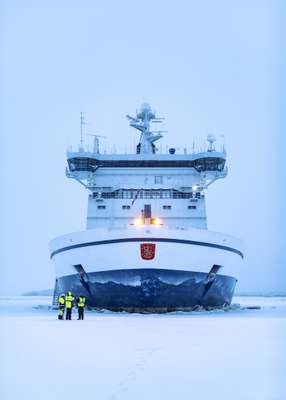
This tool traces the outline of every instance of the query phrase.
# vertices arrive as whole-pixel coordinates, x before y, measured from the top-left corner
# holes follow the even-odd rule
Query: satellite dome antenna
[[[207,137],[207,141],[209,142],[208,151],[209,152],[215,151],[215,148],[214,143],[216,140],[216,139],[215,135],[211,134],[210,133]]]

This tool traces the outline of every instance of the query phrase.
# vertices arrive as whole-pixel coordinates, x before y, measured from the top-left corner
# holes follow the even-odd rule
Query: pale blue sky
[[[125,118],[126,113],[133,114],[143,101],[148,101],[166,120],[165,126],[168,131],[163,143],[176,146],[192,145],[193,138],[201,142],[209,132],[225,136],[228,154],[229,177],[212,185],[207,194],[209,228],[238,236],[244,240],[248,255],[243,266],[239,288],[243,290],[285,290],[285,172],[284,157],[286,144],[285,135],[284,98],[285,78],[281,75],[285,67],[284,48],[285,2],[272,0],[234,1],[80,1],[1,1],[1,29],[1,174],[1,294],[15,294],[32,289],[52,287],[54,279],[54,271],[49,259],[48,241],[55,236],[84,228],[87,194],[77,183],[66,179],[64,172],[66,146],[79,143],[79,112],[84,111],[90,123],[88,130],[108,137],[107,146],[133,143],[134,134]]]

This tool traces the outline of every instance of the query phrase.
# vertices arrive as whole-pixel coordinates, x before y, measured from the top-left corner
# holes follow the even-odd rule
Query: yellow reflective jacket
[[[72,309],[73,305],[74,298],[72,294],[67,294],[65,298],[65,302],[66,308],[70,309],[71,307]]]
[[[61,306],[64,305],[65,305],[65,297],[64,296],[60,296],[58,300],[58,301]]]
[[[84,307],[85,305],[85,300],[86,300],[84,296],[79,296],[77,303],[77,306],[80,307]]]

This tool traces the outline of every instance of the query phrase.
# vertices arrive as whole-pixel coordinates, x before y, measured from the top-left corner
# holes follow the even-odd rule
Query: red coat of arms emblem
[[[150,260],[154,259],[155,255],[155,244],[151,243],[143,243],[140,245],[141,249],[141,255],[142,259],[146,260]]]

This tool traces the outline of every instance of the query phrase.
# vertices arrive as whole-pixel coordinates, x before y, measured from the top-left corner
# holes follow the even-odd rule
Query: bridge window
[[[196,209],[196,206],[194,205],[190,205],[189,204],[188,209]]]
[[[162,184],[163,182],[163,177],[161,176],[156,176],[154,177],[155,179],[155,184]]]
[[[163,190],[162,192],[163,196],[161,197],[166,198],[171,198],[171,194],[172,194],[170,190]]]
[[[163,205],[163,209],[169,209],[167,210],[171,209],[171,205]]]
[[[100,209],[106,209],[106,206],[104,205],[98,205],[97,208]]]
[[[128,210],[126,209],[130,209],[130,205],[124,205],[123,204],[122,209]]]
[[[171,199],[169,198],[178,199],[189,199],[200,196],[200,194],[191,192],[183,192],[173,189],[120,189],[112,192],[106,191],[99,192],[95,192],[92,194],[92,198],[96,199],[100,198],[105,199],[132,199],[136,198],[141,199]]]

